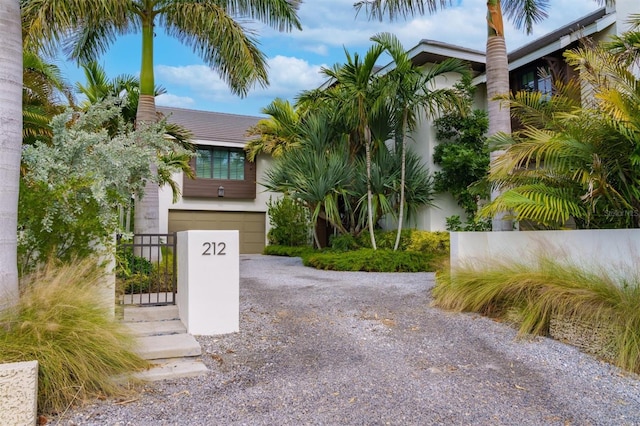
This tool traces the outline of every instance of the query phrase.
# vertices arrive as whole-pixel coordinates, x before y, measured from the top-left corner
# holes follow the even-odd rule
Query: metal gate
[[[116,286],[120,303],[130,305],[174,305],[176,300],[177,265],[176,236],[174,232],[169,234],[134,234],[132,239],[125,239],[122,235],[118,235],[116,252],[117,256]]]

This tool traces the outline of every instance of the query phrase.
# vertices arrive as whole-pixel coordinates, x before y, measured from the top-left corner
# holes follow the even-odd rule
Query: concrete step
[[[194,377],[207,374],[209,370],[201,360],[190,358],[178,358],[174,359],[161,359],[153,361],[153,367],[146,371],[135,373],[134,378],[144,381],[155,381],[179,378],[188,377]]]
[[[146,306],[142,307],[136,306],[128,306],[124,308],[123,319],[126,322],[155,321],[172,320],[179,319],[178,307],[175,305],[168,305],[166,306]]]
[[[173,334],[169,335],[145,336],[136,338],[138,348],[136,352],[143,358],[149,360],[172,358],[200,356],[201,352],[201,348],[199,344],[193,336],[188,334]]]
[[[146,371],[135,373],[133,377],[138,380],[147,381],[154,381],[203,375],[209,371],[202,361],[196,358],[201,355],[201,347],[195,338],[191,335],[186,333],[186,329],[180,320],[177,305],[167,306],[124,306],[123,311],[123,322],[133,335],[137,345],[137,352],[142,358],[152,361],[153,367]]]
[[[158,335],[162,335],[186,333],[186,328],[180,320],[162,320],[164,321],[125,322],[124,324],[127,329],[129,329],[133,336],[138,337]]]

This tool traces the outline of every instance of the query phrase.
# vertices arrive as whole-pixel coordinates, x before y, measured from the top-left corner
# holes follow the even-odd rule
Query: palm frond
[[[245,16],[260,21],[281,32],[296,29],[301,30],[302,26],[296,13],[302,0],[235,0],[226,2],[226,11],[231,16]]]
[[[83,36],[81,28],[96,28],[94,35],[101,33],[107,35],[118,32],[115,29],[124,27],[129,19],[131,0],[106,0],[95,2],[83,0],[21,0],[21,8],[24,46],[29,49],[54,54],[56,49],[69,35],[69,31],[80,31],[75,35],[82,44],[76,49],[67,44],[69,49],[78,53],[74,58],[89,57],[81,52],[80,47],[88,49],[85,53],[89,51],[98,52],[107,45],[87,35]],[[106,42],[114,41],[108,37]]]
[[[160,24],[165,26],[167,33],[189,47],[211,67],[219,73],[221,78],[228,84],[232,92],[244,97],[255,83],[263,87],[268,86],[268,75],[265,55],[259,50],[257,39],[251,30],[244,27],[230,16],[225,8],[217,2],[210,1],[204,2],[187,1],[183,2],[170,2],[159,17]]]
[[[392,20],[400,18],[405,18],[418,14],[422,15],[426,13],[433,13],[452,4],[452,0],[359,0],[354,5],[358,14],[363,8],[369,18],[377,19],[382,21],[386,15]]]
[[[502,193],[491,202],[481,208],[479,212],[480,217],[490,218],[502,213],[507,213],[513,216],[513,219],[520,221],[528,220],[555,228],[563,226],[571,216],[586,217],[586,209],[574,192],[567,188],[556,188],[541,184],[532,184],[511,189]]]
[[[513,22],[514,26],[518,29],[524,29],[528,35],[532,32],[534,24],[540,22],[548,17],[548,12],[550,5],[550,0],[501,0],[501,5],[505,16]]]

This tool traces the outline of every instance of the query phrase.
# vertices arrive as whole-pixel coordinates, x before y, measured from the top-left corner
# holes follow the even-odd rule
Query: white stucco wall
[[[617,229],[613,230],[578,230],[503,232],[451,232],[451,268],[471,264],[479,266],[493,260],[533,264],[540,255],[547,256],[560,262],[565,262],[592,270],[604,269],[611,274],[630,278],[636,276],[637,264],[640,254],[640,229]]]
[[[414,228],[431,231],[442,230],[446,230],[446,218],[453,215],[460,215],[464,221],[465,216],[464,211],[460,208],[450,194],[437,194],[434,200],[435,207],[427,206],[420,209],[417,216],[414,221],[410,222],[405,226],[408,228]],[[433,120],[429,119],[423,119],[409,136],[408,145],[411,149],[420,155],[431,173],[441,169],[433,163],[433,156],[436,144],[435,131],[433,127]],[[435,89],[450,87],[459,81],[459,74],[450,73],[437,79]]]
[[[640,2],[637,0],[616,0],[615,5],[609,7],[616,10],[616,18],[617,22],[615,30],[615,34],[619,35],[627,31],[631,28],[630,24],[627,22],[631,14],[640,14]]]
[[[188,333],[198,335],[216,335],[230,333],[239,331],[239,232],[235,230],[223,231],[185,231],[177,233],[178,285],[181,290],[177,293],[177,302],[181,321],[185,326]]]

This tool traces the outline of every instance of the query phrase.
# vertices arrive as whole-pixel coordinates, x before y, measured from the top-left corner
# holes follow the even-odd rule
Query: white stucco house
[[[257,117],[165,107],[157,107],[158,111],[170,121],[188,128],[193,134],[192,142],[197,145],[199,156],[191,162],[197,178],[192,179],[185,177],[180,173],[173,176],[180,188],[181,196],[176,203],[172,203],[172,193],[169,187],[160,188],[160,233],[190,230],[231,230],[236,229],[240,231],[240,253],[260,253],[264,247],[268,225],[267,210],[267,203],[271,194],[265,192],[259,184],[270,160],[268,156],[260,155],[253,164],[245,159],[243,148],[248,139],[245,135],[246,130],[257,123],[262,117]]]
[[[255,117],[164,107],[157,107],[169,120],[189,128],[194,134],[193,142],[198,145],[201,155],[193,164],[197,177],[194,181],[177,175],[175,180],[180,184],[182,195],[177,203],[173,204],[170,190],[166,188],[160,190],[160,232],[171,232],[192,229],[240,229],[241,253],[260,253],[266,242],[266,233],[268,229],[267,202],[270,196],[259,184],[271,160],[266,156],[259,156],[254,164],[244,160],[242,148],[248,139],[245,135],[245,130],[256,123],[261,117]],[[640,2],[636,0],[617,0],[615,7],[603,7],[540,38],[508,53],[511,90],[530,89],[544,92],[551,90],[550,80],[540,77],[538,71],[542,68],[556,71],[562,69],[568,79],[574,72],[566,67],[561,54],[566,50],[579,46],[580,40],[586,37],[602,41],[629,29],[628,19],[631,14],[640,14]],[[469,62],[475,76],[474,83],[478,88],[475,101],[477,108],[486,108],[485,52],[430,40],[423,40],[408,51],[416,65],[427,67],[446,58],[458,58]],[[463,216],[463,212],[449,194],[440,194],[435,201],[436,207],[424,207],[415,222],[408,225],[425,230],[444,230],[446,217],[456,214]],[[414,141],[411,148],[419,153],[430,170],[436,170],[432,158],[436,142],[431,121],[423,120],[411,137]],[[441,87],[454,85],[459,77],[451,74],[437,82]],[[378,72],[384,72],[394,66],[390,63]]]
[[[579,47],[581,40],[588,38],[598,42],[607,40],[614,35],[619,35],[631,28],[627,21],[631,14],[640,14],[640,2],[636,0],[616,0],[616,7],[602,7],[587,15],[508,53],[510,81],[511,91],[533,90],[551,93],[551,78],[540,78],[539,70],[543,69],[563,75],[568,79],[575,75],[574,71],[564,63],[563,51]],[[486,93],[485,53],[431,40],[422,40],[419,44],[407,51],[417,66],[427,67],[432,63],[448,58],[459,58],[469,63],[475,76],[473,83],[477,88],[476,93],[475,108],[485,109],[487,104]],[[423,208],[417,220],[416,228],[428,230],[443,230],[446,226],[446,218],[454,214],[464,217],[464,213],[449,194],[440,194],[434,201],[437,208],[429,207]],[[430,170],[438,170],[433,163],[434,148],[437,143],[431,120],[424,120],[411,136],[415,142],[410,146],[421,155]],[[456,76],[452,75],[438,82],[441,87],[450,86],[456,83]],[[390,64],[380,70],[383,72],[394,65]]]

